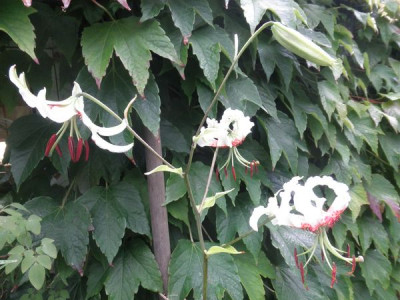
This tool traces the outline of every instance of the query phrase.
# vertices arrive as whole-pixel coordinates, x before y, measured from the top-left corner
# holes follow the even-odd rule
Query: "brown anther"
[[[353,255],[352,260],[352,267],[351,271],[346,274],[348,275],[352,275],[354,272],[356,268],[356,259],[355,255]]]
[[[232,166],[231,171],[234,179],[236,182],[236,174],[234,166]]]

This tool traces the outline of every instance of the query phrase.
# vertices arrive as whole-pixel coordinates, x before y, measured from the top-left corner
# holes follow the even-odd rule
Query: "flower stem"
[[[207,195],[211,181],[213,174],[215,164],[218,151],[218,148],[216,148],[213,157],[212,162],[210,168],[210,170],[206,186],[203,198],[201,203],[199,207],[199,212],[201,212],[204,204],[207,197]]]
[[[172,165],[161,156],[136,133],[128,123],[127,125],[127,130],[145,147],[161,160],[163,163],[171,168],[175,169],[176,168]],[[84,92],[82,92],[76,95],[77,97],[82,96],[95,103],[109,113],[116,119],[121,122],[124,120],[120,117],[106,105],[96,98],[91,95]],[[133,102],[133,99],[129,104],[130,106]]]
[[[203,254],[203,300],[207,300],[207,280],[208,276],[207,272],[208,268],[208,260],[205,247],[204,238],[202,232],[201,216],[198,210],[197,210],[190,183],[189,174],[193,158],[194,152],[196,148],[196,143],[197,142],[193,141],[191,147],[187,164],[184,176],[185,183],[188,193],[189,198],[195,218],[196,224],[197,229],[201,247]],[[260,27],[247,41],[236,56],[235,56],[233,61],[211,102],[205,112],[196,132],[195,136],[199,135],[201,128],[205,122],[212,108],[217,101],[220,94],[236,64],[241,56],[247,48],[262,31],[273,24],[273,22],[267,22]],[[208,191],[209,182],[206,187],[205,196]],[[215,165],[215,160],[216,153],[214,153],[214,157],[213,159]],[[210,171],[211,175],[213,171],[213,166]],[[204,196],[202,202],[202,204],[204,200]],[[251,235],[251,232],[247,233]],[[209,174],[209,179],[211,177]],[[238,240],[242,239],[243,237],[239,239]]]
[[[94,4],[100,8],[109,16],[112,21],[116,21],[115,19],[107,9],[102,5],[95,0],[91,0]]]

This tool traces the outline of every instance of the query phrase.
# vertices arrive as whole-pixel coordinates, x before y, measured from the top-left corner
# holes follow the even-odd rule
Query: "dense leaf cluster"
[[[235,247],[246,252],[241,255],[220,254],[211,256],[209,263],[209,299],[314,299],[397,299],[400,292],[400,195],[400,3],[395,0],[356,1],[320,0],[152,0],[128,1],[130,12],[115,1],[97,1],[73,0],[66,10],[57,1],[33,0],[32,7],[25,7],[20,0],[2,0],[0,4],[0,101],[9,115],[21,102],[18,92],[6,78],[9,67],[16,63],[19,72],[24,71],[31,88],[36,94],[44,85],[53,99],[69,97],[73,81],[77,81],[83,90],[97,97],[120,115],[135,93],[139,95],[131,115],[133,127],[140,133],[145,127],[155,134],[160,129],[164,156],[177,167],[184,166],[196,128],[235,57],[234,34],[238,35],[239,50],[261,23],[273,20],[295,29],[320,46],[333,57],[342,58],[345,72],[337,81],[329,68],[316,66],[286,50],[273,37],[269,28],[262,32],[241,57],[209,116],[218,117],[225,108],[241,109],[256,125],[252,135],[239,147],[243,157],[261,162],[257,172],[251,175],[238,165],[235,180],[229,172],[211,180],[209,195],[235,188],[233,192],[218,199],[214,207],[203,210],[201,215],[210,246],[229,242],[250,231],[248,221],[254,206],[266,204],[267,197],[278,191],[292,176],[330,175],[349,186],[351,195],[350,207],[331,231],[331,239],[336,246],[364,256],[365,260],[350,278],[347,274],[349,267],[338,262],[337,284],[331,289],[330,270],[316,258],[307,269],[305,288],[302,283],[293,255],[293,249],[312,245],[312,233],[290,228],[269,225],[245,237]],[[47,140],[59,128],[34,113],[16,120],[9,129],[8,146],[8,166],[3,167],[2,191],[41,218],[41,238],[51,238],[60,252],[42,289],[34,292],[22,273],[15,271],[12,280],[1,280],[3,292],[9,299],[50,297],[64,299],[66,289],[70,299],[155,299],[163,289],[160,272],[151,249],[151,235],[143,149],[137,140],[131,154],[115,155],[92,146],[89,161],[72,164],[68,155],[43,159]],[[184,182],[178,175],[170,174],[166,181],[166,204],[169,214],[172,253],[169,269],[168,299],[201,299],[203,254],[198,244],[195,227]],[[212,152],[205,147],[196,150],[190,175],[195,203],[200,204],[207,181]],[[85,107],[92,119],[105,126],[116,125],[111,116],[88,102]],[[124,143],[130,136],[121,135],[110,138],[113,143]],[[222,165],[226,159],[227,151],[221,149],[216,163]],[[68,153],[67,137],[60,142],[62,153]]]

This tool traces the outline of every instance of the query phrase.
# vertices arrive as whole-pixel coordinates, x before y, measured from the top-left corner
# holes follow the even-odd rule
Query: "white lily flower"
[[[207,146],[217,148],[229,148],[229,153],[226,161],[219,170],[217,168],[217,178],[220,170],[224,169],[227,176],[226,168],[231,162],[232,168],[232,173],[235,180],[236,180],[236,174],[234,166],[234,158],[247,169],[250,168],[250,175],[253,176],[253,171],[257,171],[258,161],[248,161],[238,152],[237,147],[245,141],[246,136],[250,133],[254,123],[250,121],[250,117],[244,115],[243,111],[229,108],[224,112],[220,121],[208,118],[206,122],[208,127],[202,127],[198,136],[193,137],[194,142],[201,147]]]
[[[274,197],[269,198],[267,207],[260,206],[255,208],[249,220],[249,225],[254,231],[258,231],[258,222],[262,215],[268,216],[271,220],[271,224],[303,229],[316,233],[316,238],[312,247],[301,254],[297,254],[297,249],[294,250],[296,265],[300,271],[302,281],[304,285],[304,269],[311,260],[318,246],[320,246],[321,250],[322,260],[326,259],[328,265],[332,271],[331,288],[336,281],[336,273],[337,269],[335,263],[331,264],[328,255],[329,253],[346,262],[352,264],[351,275],[355,270],[356,266],[356,262],[364,262],[363,256],[354,257],[350,257],[350,249],[348,249],[346,257],[341,254],[346,252],[335,248],[329,241],[326,229],[333,226],[339,219],[344,210],[348,207],[350,200],[349,190],[347,185],[336,181],[331,177],[327,176],[319,177],[310,177],[303,185],[298,182],[303,178],[298,176],[293,178],[288,182],[283,185],[283,189],[277,192]],[[326,186],[335,192],[336,197],[328,209],[324,209],[326,198],[317,196],[314,192],[314,188],[318,186]],[[305,264],[299,262],[299,257],[308,254],[308,258]],[[278,204],[278,195],[280,198],[280,204]]]
[[[86,160],[88,159],[89,149],[89,144],[81,138],[76,122],[76,118],[80,118],[85,126],[89,128],[92,134],[92,139],[100,148],[108,150],[112,152],[121,153],[128,151],[133,147],[133,144],[123,145],[125,146],[114,145],[103,139],[101,136],[112,136],[121,133],[127,126],[127,121],[123,120],[120,124],[112,127],[105,127],[97,126],[86,114],[84,110],[84,104],[81,87],[75,81],[71,96],[64,100],[60,101],[56,101],[46,100],[46,88],[42,88],[36,97],[29,89],[26,82],[24,72],[18,76],[16,70],[16,66],[12,65],[9,71],[10,80],[18,87],[19,92],[26,103],[32,108],[36,108],[42,117],[47,118],[57,123],[62,123],[63,125],[57,134],[53,134],[48,143],[46,148],[45,155],[50,156],[54,150],[57,150],[58,154],[62,155],[58,145],[59,141],[66,130],[70,125],[70,134],[68,141],[69,151],[73,162],[78,162],[84,145],[86,149]],[[78,141],[76,149],[75,146],[73,136],[75,134]]]

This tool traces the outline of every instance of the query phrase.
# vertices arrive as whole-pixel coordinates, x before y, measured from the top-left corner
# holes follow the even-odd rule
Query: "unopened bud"
[[[338,78],[343,68],[342,63],[340,59],[336,59],[332,57],[325,51],[320,47],[308,38],[295,30],[285,26],[279,22],[275,22],[271,28],[274,38],[284,47],[288,50],[301,57],[311,62],[320,66],[327,66],[331,67],[332,71],[334,72],[335,78]]]

